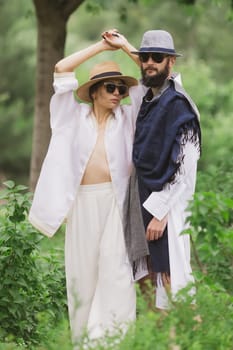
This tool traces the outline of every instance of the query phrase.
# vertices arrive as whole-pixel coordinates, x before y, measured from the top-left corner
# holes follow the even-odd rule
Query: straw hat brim
[[[109,75],[111,76],[102,77],[90,80],[79,87],[76,91],[78,98],[85,102],[92,102],[92,101],[89,95],[89,91],[90,87],[97,83],[101,81],[114,80],[123,80],[125,84],[129,87],[138,85],[138,83],[137,79],[134,78],[129,76],[121,75]],[[124,98],[128,96],[128,92],[122,97]]]

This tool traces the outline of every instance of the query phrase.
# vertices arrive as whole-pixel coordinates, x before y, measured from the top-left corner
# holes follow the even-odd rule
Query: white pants
[[[124,324],[135,319],[136,309],[136,298],[134,285],[131,275],[131,268],[127,258],[126,250],[119,210],[117,206],[111,183],[104,183],[104,184],[80,186],[72,211],[67,221],[65,252],[65,258],[68,304],[70,322],[73,339],[77,340],[85,329],[91,338],[97,338],[103,336],[104,332],[113,330],[114,326]]]

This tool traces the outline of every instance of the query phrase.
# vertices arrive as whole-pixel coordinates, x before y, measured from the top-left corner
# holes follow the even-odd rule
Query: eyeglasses
[[[126,94],[128,90],[128,86],[123,84],[117,84],[108,82],[104,82],[103,85],[104,85],[107,92],[112,94],[112,92],[113,94],[116,88],[117,88],[120,95],[124,95]]]
[[[144,63],[145,63],[149,60],[150,56],[154,62],[158,63],[162,63],[165,57],[168,57],[168,55],[162,53],[158,53],[152,52],[151,53],[147,52],[143,52],[139,53],[139,60]]]

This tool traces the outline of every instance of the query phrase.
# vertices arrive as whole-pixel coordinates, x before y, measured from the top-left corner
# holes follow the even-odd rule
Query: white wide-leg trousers
[[[78,339],[84,330],[87,330],[91,338],[97,338],[103,336],[105,331],[113,331],[114,326],[121,325],[134,320],[136,315],[136,297],[134,284],[132,280],[131,269],[127,256],[120,216],[111,182],[103,184],[80,186],[72,211],[68,218],[67,223],[65,249],[65,258],[68,304],[69,314],[72,336],[74,341]]]

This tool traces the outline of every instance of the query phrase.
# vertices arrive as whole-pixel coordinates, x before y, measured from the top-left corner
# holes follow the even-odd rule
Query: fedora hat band
[[[164,48],[160,47],[141,47],[139,50],[139,52],[160,52],[165,53],[176,54],[175,50],[173,49]]]
[[[110,72],[111,71],[107,72],[106,72],[98,74],[90,78],[92,79],[89,80],[92,80],[106,77],[111,76],[109,77],[116,76],[121,76],[123,75],[119,72],[114,71]]]

